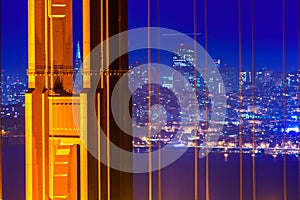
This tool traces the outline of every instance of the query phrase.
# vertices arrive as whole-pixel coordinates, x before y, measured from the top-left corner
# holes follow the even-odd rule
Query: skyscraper
[[[82,64],[82,60],[80,47],[80,43],[81,42],[77,41],[76,48],[74,64],[74,74],[73,76],[74,88],[73,88],[76,93],[79,93],[81,91],[82,87],[82,83],[83,79],[82,78],[82,74],[80,73],[80,69]]]
[[[261,69],[263,70],[258,70],[256,73],[256,78],[255,76],[256,82],[256,86],[261,86],[261,87],[265,86],[269,86],[271,85],[273,81],[272,80],[272,76],[273,72],[270,70],[266,68]]]
[[[237,67],[233,67],[223,66],[219,68],[220,73],[223,79],[224,84],[226,93],[227,92],[234,91],[238,91],[239,82],[238,69]]]
[[[178,73],[173,73],[173,87],[176,92],[180,92],[184,91],[188,88],[192,88],[193,91],[195,91],[196,96],[192,93],[190,93],[190,96],[186,96],[186,101],[191,105],[195,105],[195,100],[197,101],[200,111],[202,109],[201,107],[205,105],[204,99],[205,89],[205,85],[204,80],[198,70],[195,75],[195,69],[196,65],[195,64],[194,53],[195,53],[193,49],[184,44],[180,44],[179,48],[175,52],[173,56],[173,67]],[[196,113],[193,106],[191,106],[191,112],[186,116],[181,116],[187,121],[194,122],[195,120],[198,121],[203,117],[198,111],[198,109]]]
[[[242,71],[244,72],[240,72],[240,77],[241,75],[243,84],[250,84],[252,79],[251,78],[251,72],[249,71]]]
[[[74,73],[77,73],[81,66],[82,62],[81,53],[80,47],[80,43],[81,42],[77,41],[76,48],[76,54],[74,66]]]
[[[182,78],[181,78],[176,76],[178,75],[174,74],[173,77],[173,87],[176,89],[183,89],[188,85],[183,85],[184,81],[181,79],[185,78],[188,82],[194,89],[194,86],[196,81],[196,88],[198,89],[203,88],[204,84],[203,77],[201,77],[199,73],[195,74],[194,73],[194,69],[195,65],[194,60],[194,50],[184,44],[180,44],[179,48],[176,50],[173,56],[173,68],[182,74],[182,77]],[[196,76],[196,80],[194,83],[194,80]]]

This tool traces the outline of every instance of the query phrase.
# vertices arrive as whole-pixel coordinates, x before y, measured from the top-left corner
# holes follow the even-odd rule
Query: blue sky
[[[280,72],[282,68],[282,36],[283,32],[282,19],[282,1],[276,0],[255,0],[254,20],[255,34],[255,56],[256,68],[260,68],[267,67]],[[238,66],[238,0],[208,0],[208,51],[212,58],[222,58],[222,63],[231,66]],[[193,0],[166,0],[161,1],[160,10],[161,14],[160,23],[162,27],[169,28],[185,33],[193,32],[193,22],[194,18],[193,11]],[[298,15],[298,5],[297,1],[286,1],[286,56],[287,69],[297,68],[298,46],[297,48],[298,38],[298,28],[299,24]],[[242,16],[242,45],[243,65],[246,70],[251,68],[251,44],[252,40],[251,35],[251,25],[252,12],[251,5],[252,1],[248,0],[242,0]],[[129,15],[129,23],[131,28],[136,27],[147,26],[147,6],[146,1],[129,0],[134,6],[129,6],[132,10]],[[197,0],[197,32],[205,33],[204,22],[204,0]],[[151,0],[151,26],[157,26],[156,2]],[[201,44],[204,45],[204,35],[199,35],[196,40]]]
[[[278,0],[255,0],[255,56],[256,68],[268,67],[277,71],[280,71],[282,67],[282,36],[283,32],[282,21],[282,1]],[[232,66],[238,66],[238,0],[208,0],[208,51],[213,58],[221,58],[223,63]],[[6,72],[12,73],[25,72],[27,65],[27,0],[10,1],[1,1],[2,5],[1,17],[2,35],[2,65]],[[185,33],[193,32],[193,0],[161,0],[160,5],[160,26],[172,29]],[[286,1],[286,56],[287,69],[293,68],[297,69],[299,20],[298,16],[299,8],[298,1],[293,0],[291,1]],[[251,0],[242,0],[242,23],[243,65],[245,69],[251,69]],[[129,28],[143,27],[147,25],[147,1],[133,0],[129,0]],[[204,0],[197,0],[197,32],[204,33]],[[157,26],[157,2],[152,0],[151,3],[151,26]],[[77,25],[81,23],[80,19],[81,13],[79,0],[74,0],[77,1],[74,13],[74,18]],[[143,62],[144,57],[137,53],[131,56],[131,61],[139,60]],[[81,40],[81,31],[75,31],[73,40]],[[200,44],[204,44],[204,35],[200,35],[196,38]]]

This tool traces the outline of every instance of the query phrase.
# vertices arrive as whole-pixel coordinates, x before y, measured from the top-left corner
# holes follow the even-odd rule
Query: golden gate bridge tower
[[[96,158],[91,155],[80,139],[80,135],[85,135],[88,142],[96,142],[96,148],[100,148],[99,136],[90,136],[89,132],[97,131],[99,128],[95,122],[86,120],[90,110],[97,113],[98,120],[108,139],[124,149],[131,151],[132,140],[116,126],[111,114],[110,105],[110,98],[113,87],[122,75],[127,71],[128,61],[126,56],[122,56],[111,65],[102,75],[96,92],[90,92],[91,86],[90,67],[88,63],[83,66],[83,90],[78,94],[74,94],[73,87],[73,33],[72,0],[28,0],[28,91],[25,96],[26,122],[26,200],[66,199],[71,200],[117,199],[132,200],[132,174],[118,171],[103,164]],[[127,30],[127,0],[82,0],[83,21],[83,59],[85,59],[94,48],[107,38],[120,32]],[[95,106],[87,103],[92,98],[96,99]],[[80,127],[76,126],[75,121],[80,121]],[[74,109],[79,115],[73,115]],[[124,108],[129,105],[118,105]]]

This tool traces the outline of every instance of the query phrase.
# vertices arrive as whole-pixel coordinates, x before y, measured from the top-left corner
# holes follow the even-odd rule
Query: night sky
[[[283,32],[282,21],[282,1],[278,0],[255,0],[255,56],[256,68],[266,67],[280,72],[282,68],[282,36]],[[221,58],[223,64],[227,64],[227,66],[238,66],[238,0],[208,0],[208,51],[212,58]],[[13,1],[5,0],[0,2],[2,3],[1,19],[2,33],[2,65],[4,70],[8,73],[25,73],[27,66],[27,1],[23,0]],[[193,32],[193,0],[162,0],[160,4],[161,15],[160,22],[161,27],[173,29],[185,33],[189,33]],[[287,69],[297,69],[298,41],[298,29],[299,23],[298,16],[299,8],[298,1],[286,1],[286,63]],[[243,65],[244,69],[251,69],[251,0],[243,1],[242,2],[242,25]],[[147,26],[147,1],[133,0],[129,0],[129,28],[143,27]],[[203,34],[197,36],[197,41],[204,45],[204,0],[197,0],[197,32]],[[80,18],[81,17],[80,0],[75,0],[74,21],[74,34],[73,38],[74,42],[81,39],[82,34],[79,28],[81,23]],[[151,1],[151,26],[157,26],[157,1]],[[143,62],[143,58],[136,54],[130,57],[130,61],[139,61]]]

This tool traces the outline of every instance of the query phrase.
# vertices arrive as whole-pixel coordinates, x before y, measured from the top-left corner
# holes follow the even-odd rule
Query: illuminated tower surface
[[[28,0],[28,83],[29,89],[25,96],[26,124],[26,200],[65,199],[75,200],[98,199],[132,199],[132,175],[112,169],[103,164],[89,153],[80,138],[80,134],[86,136],[88,144],[92,143],[93,147],[100,148],[100,139],[95,136],[90,137],[90,132],[95,132],[99,128],[95,122],[88,121],[87,116],[90,110],[96,113],[101,126],[109,139],[124,149],[131,150],[131,138],[127,136],[116,126],[112,117],[109,103],[112,90],[115,83],[127,69],[127,57],[122,57],[114,62],[110,69],[101,78],[97,92],[89,90],[91,81],[89,65],[84,66],[83,81],[83,90],[80,94],[74,95],[73,88],[73,74],[72,5],[72,0]],[[115,34],[127,29],[127,1],[109,0],[97,0],[93,1],[83,0],[83,59],[102,41]],[[88,99],[97,97],[96,105],[88,105]],[[78,43],[76,58],[81,57]],[[123,73],[111,73],[111,71],[120,71]],[[126,107],[120,104],[121,109]]]

